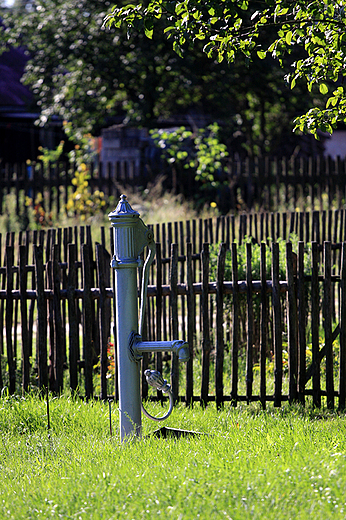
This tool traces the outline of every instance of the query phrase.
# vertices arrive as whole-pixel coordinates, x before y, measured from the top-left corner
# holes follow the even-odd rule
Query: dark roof
[[[0,108],[9,107],[25,108],[32,102],[33,98],[32,94],[27,86],[23,85],[20,80],[24,72],[25,65],[28,59],[23,48],[11,48],[7,51],[3,52],[0,56]]]

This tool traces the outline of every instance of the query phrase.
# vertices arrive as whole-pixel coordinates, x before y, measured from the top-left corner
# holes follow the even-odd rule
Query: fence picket
[[[330,409],[334,409],[334,384],[333,377],[334,379],[333,354],[332,323],[332,286],[331,281],[332,269],[331,246],[331,242],[324,242],[324,285],[323,289],[324,293],[324,325],[325,339],[326,361],[326,381],[327,403],[327,407]]]
[[[339,360],[340,364],[339,379],[339,410],[344,410],[346,405],[346,242],[343,242],[342,247],[341,274],[340,273],[341,281],[341,298],[340,321],[340,343]]]
[[[299,338],[298,343],[299,347],[298,370],[298,398],[301,403],[305,405],[305,395],[306,373],[306,307],[307,307],[305,286],[304,269],[304,242],[300,241],[298,245],[298,271],[297,286],[298,308],[298,332]]]
[[[297,272],[297,259],[292,250],[292,243],[290,242],[286,244],[286,262],[287,284],[287,293],[288,319],[287,323],[288,337],[288,349],[289,359],[288,363],[289,375],[289,401],[293,402],[297,400],[298,366],[297,358],[298,354],[298,336],[297,303],[297,299],[295,279]]]
[[[172,340],[177,340],[179,336],[178,313],[178,298],[177,294],[178,272],[178,248],[177,244],[171,244],[171,259],[170,282],[170,293],[171,320],[172,334]],[[176,354],[172,352],[171,357],[171,367],[172,389],[174,399],[177,400],[179,393],[179,362]]]
[[[220,245],[218,257],[217,270],[217,283],[216,306],[216,347],[215,370],[215,384],[216,406],[219,410],[223,404],[224,389],[223,380],[224,358],[224,332],[223,328],[224,324],[224,313],[223,308],[224,290],[223,292],[224,284],[225,265],[226,253],[226,245],[223,241]]]
[[[104,250],[102,245],[98,244],[96,246],[96,260],[98,284],[100,295],[98,303],[99,309],[99,320],[100,342],[100,368],[101,390],[100,395],[101,399],[106,400],[108,395],[107,388],[108,353],[107,351],[109,332],[109,324],[107,319],[106,298],[106,282],[105,271]]]
[[[83,331],[84,329],[83,340],[84,368],[85,376],[85,394],[87,399],[91,398],[93,394],[93,374],[92,370],[93,364],[93,335],[92,330],[93,318],[92,313],[91,284],[90,245],[88,244],[82,243],[81,251],[82,253],[82,268],[83,290]]]
[[[281,406],[282,394],[282,340],[281,317],[280,287],[279,284],[279,248],[278,243],[272,243],[272,292],[273,314],[274,336],[274,364],[275,368],[274,395],[274,406],[279,407]]]
[[[75,299],[75,294],[77,277],[76,272],[76,245],[71,243],[68,246],[68,266],[67,289],[68,316],[69,324],[69,355],[70,387],[73,391],[76,391],[78,386],[78,371],[79,349],[79,343],[78,322],[76,309],[77,307],[77,303]]]
[[[316,242],[312,242],[312,268],[311,291],[311,331],[312,353],[313,381],[313,402],[314,406],[319,407],[321,406],[321,397],[320,374],[319,342],[319,326],[320,320],[319,297],[319,282],[318,278],[319,258],[318,247]]]
[[[19,248],[19,276],[20,298],[21,322],[21,331],[22,353],[22,387],[23,393],[28,393],[30,377],[29,370],[30,372],[29,351],[28,328],[27,303],[27,299],[26,295],[27,287],[27,269],[26,267],[28,259],[28,251],[27,246],[21,245]]]
[[[237,406],[238,390],[238,361],[239,339],[239,323],[238,319],[239,313],[239,299],[238,276],[237,247],[237,245],[234,241],[232,244],[232,283],[233,303],[232,324],[233,328],[232,341],[232,360],[231,362],[232,366],[231,381],[231,402],[232,406]]]
[[[193,358],[195,338],[195,329],[196,325],[195,318],[196,314],[195,299],[193,292],[193,282],[192,247],[192,243],[188,242],[186,246],[187,264],[186,268],[187,278],[187,340],[189,345],[190,357],[186,365],[186,405],[190,407],[193,403]]]
[[[43,252],[43,246],[34,244],[35,271],[36,292],[37,298],[38,327],[37,334],[38,338],[37,342],[38,360],[38,380],[40,389],[47,388],[48,386],[47,348],[47,306],[44,291],[44,275]]]
[[[12,292],[13,288],[13,272],[14,250],[13,245],[9,246],[6,246],[6,312],[5,316],[6,336],[6,346],[8,367],[9,383],[9,392],[11,395],[15,393],[15,380],[16,371],[15,360],[13,352],[12,329],[13,331],[13,296]]]
[[[203,335],[202,342],[202,370],[201,393],[201,402],[202,406],[206,406],[208,401],[209,385],[210,349],[211,351],[210,336],[209,307],[208,289],[209,279],[209,244],[204,242],[201,255],[202,271],[202,288],[201,303],[202,325],[202,331]]]
[[[246,273],[247,295],[247,335],[246,358],[246,395],[248,403],[249,403],[252,397],[253,373],[253,349],[254,333],[253,298],[252,275],[252,247],[250,243],[246,243]]]
[[[159,341],[162,339],[162,267],[161,244],[156,242],[156,288],[157,286],[156,303],[155,323],[156,325],[156,340]],[[162,373],[162,352],[156,353],[156,358],[155,369]],[[163,397],[162,391],[157,391],[158,397],[162,403]]]
[[[54,383],[53,392],[61,393],[63,389],[63,374],[64,366],[63,343],[63,328],[61,310],[60,285],[59,247],[59,244],[54,244],[52,251],[52,273],[53,303],[53,326],[54,348],[54,361],[53,365],[54,375]]]
[[[260,307],[261,311],[260,326],[260,398],[263,410],[266,408],[266,365],[267,357],[268,335],[268,300],[267,291],[266,268],[266,244],[261,241],[260,248],[260,280],[261,284],[260,295],[260,299],[261,303]]]

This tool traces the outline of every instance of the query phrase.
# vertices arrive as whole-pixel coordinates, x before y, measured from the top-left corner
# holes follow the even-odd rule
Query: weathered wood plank
[[[44,275],[43,252],[43,246],[34,244],[35,271],[35,276],[37,299],[37,311],[38,315],[37,324],[38,332],[37,330],[38,370],[38,374],[39,388],[43,390],[43,389],[48,387],[48,377],[47,354],[47,305],[44,292]]]
[[[216,347],[215,370],[215,386],[216,406],[219,410],[223,404],[223,398],[224,388],[223,381],[224,359],[224,317],[223,300],[224,302],[223,286],[225,270],[226,250],[226,244],[221,242],[219,250],[217,266],[217,283],[216,306]]]
[[[252,246],[250,243],[246,243],[246,272],[247,294],[247,335],[246,358],[246,395],[249,403],[252,397],[253,375],[253,355],[254,333],[254,325],[253,302],[252,279]]]
[[[289,401],[292,402],[297,401],[298,389],[297,385],[298,381],[298,320],[297,297],[297,293],[295,279],[297,272],[297,263],[296,256],[292,249],[292,243],[288,242],[286,245],[286,273],[288,286],[287,295],[287,304],[288,308],[287,315],[288,346],[289,362],[288,366],[289,374]]]
[[[13,351],[12,331],[13,325],[13,299],[12,295],[13,285],[13,273],[12,269],[14,258],[14,250],[13,246],[6,246],[6,312],[5,316],[6,338],[6,345],[7,357],[9,380],[9,392],[11,395],[15,393],[16,385],[16,369]]]
[[[171,316],[172,340],[179,340],[178,315],[177,283],[178,281],[178,248],[177,244],[171,244],[171,258],[170,281],[170,285],[171,291],[170,300]],[[171,357],[171,368],[172,390],[175,402],[179,395],[179,362],[176,354],[172,352]]]
[[[339,383],[339,410],[344,410],[346,406],[346,242],[343,242],[342,247],[341,274],[341,294],[340,325],[340,347],[339,356],[340,360]]]
[[[101,386],[100,399],[106,400],[108,395],[107,388],[108,355],[107,351],[108,343],[107,317],[106,302],[107,304],[106,291],[106,283],[104,255],[104,249],[102,245],[98,244],[96,246],[96,254],[97,276],[100,293],[99,306],[99,315],[100,345],[100,372]]]
[[[238,394],[238,362],[239,340],[239,302],[238,279],[237,245],[234,241],[231,246],[232,258],[232,270],[233,292],[233,296],[232,323],[233,327],[232,334],[232,358],[231,363],[232,367],[231,378],[231,402],[232,406],[237,406]]]
[[[260,248],[260,270],[261,286],[260,299],[261,303],[260,334],[260,398],[263,410],[266,408],[266,365],[267,357],[268,335],[268,303],[266,279],[266,244],[261,241]]]
[[[90,248],[89,244],[82,243],[82,269],[83,291],[83,346],[84,364],[85,386],[85,397],[89,400],[93,395],[93,344],[92,329],[93,321],[91,291],[91,276],[90,253]]]
[[[193,402],[193,357],[195,337],[195,329],[196,325],[195,320],[196,313],[195,308],[195,298],[193,292],[193,276],[192,253],[192,243],[190,242],[186,244],[187,248],[187,315],[187,338],[189,346],[190,357],[186,365],[186,406],[192,406]]]
[[[331,275],[332,273],[331,242],[324,242],[324,281],[323,285],[324,295],[324,327],[325,337],[326,359],[326,380],[327,402],[327,407],[330,409],[334,409],[334,398],[333,353],[332,328],[332,290]]]
[[[69,361],[70,383],[70,387],[72,391],[76,391],[78,387],[78,371],[79,347],[79,335],[77,313],[77,303],[75,299],[75,293],[77,277],[76,270],[76,259],[77,257],[75,244],[70,243],[68,246],[68,266],[67,289],[68,315],[69,329]]]
[[[312,242],[312,267],[311,290],[311,332],[312,354],[312,363],[314,372],[313,377],[313,405],[317,407],[321,407],[321,396],[320,373],[319,344],[320,303],[319,298],[319,281],[318,277],[319,269],[319,257],[318,246],[316,242]]]
[[[60,277],[59,254],[59,244],[53,244],[52,259],[53,263],[52,267],[53,281],[53,315],[54,337],[54,345],[55,351],[53,367],[54,371],[55,391],[60,394],[63,390],[64,353],[63,337],[63,331],[61,309],[60,286],[61,281]]]
[[[281,306],[279,286],[279,243],[272,243],[272,277],[273,289],[272,294],[273,314],[274,336],[274,404],[275,407],[280,407],[282,398],[282,335],[281,312]]]
[[[162,340],[162,292],[161,288],[162,284],[162,267],[161,258],[162,260],[161,251],[161,245],[158,241],[156,244],[156,284],[157,288],[156,301],[156,340],[158,341]],[[162,363],[162,353],[158,352],[156,355],[156,361],[155,366],[156,370],[162,373],[163,364]],[[163,396],[162,391],[157,391],[157,394],[162,403]]]
[[[297,284],[298,306],[298,335],[299,339],[298,376],[298,398],[300,403],[305,404],[305,392],[306,370],[306,310],[307,310],[305,289],[304,268],[304,242],[300,241],[298,245],[298,275]]]
[[[210,353],[211,347],[210,340],[209,317],[209,302],[208,293],[209,271],[209,243],[204,243],[202,247],[201,259],[202,267],[202,289],[201,302],[202,324],[203,337],[202,340],[202,369],[201,392],[201,405],[206,406],[208,402],[210,366]]]
[[[26,266],[28,258],[28,247],[23,245],[19,247],[19,280],[21,321],[22,358],[22,389],[23,393],[29,392],[30,370],[28,331],[28,325],[27,302],[26,296],[27,286],[27,273]]]

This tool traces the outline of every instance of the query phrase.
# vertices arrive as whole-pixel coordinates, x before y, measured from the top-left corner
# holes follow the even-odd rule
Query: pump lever
[[[139,323],[139,335],[142,336],[143,329],[144,325],[145,312],[147,293],[147,288],[149,276],[149,269],[154,259],[156,252],[156,246],[153,235],[149,230],[147,236],[147,246],[149,250],[149,253],[147,257],[143,268],[141,288],[140,314]]]

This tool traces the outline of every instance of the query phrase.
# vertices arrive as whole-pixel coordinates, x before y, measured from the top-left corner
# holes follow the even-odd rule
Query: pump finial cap
[[[127,199],[126,195],[122,194],[120,198],[119,202],[115,210],[109,214],[109,218],[114,217],[132,216],[135,217],[135,216],[139,216],[139,213],[133,209],[127,200]]]

